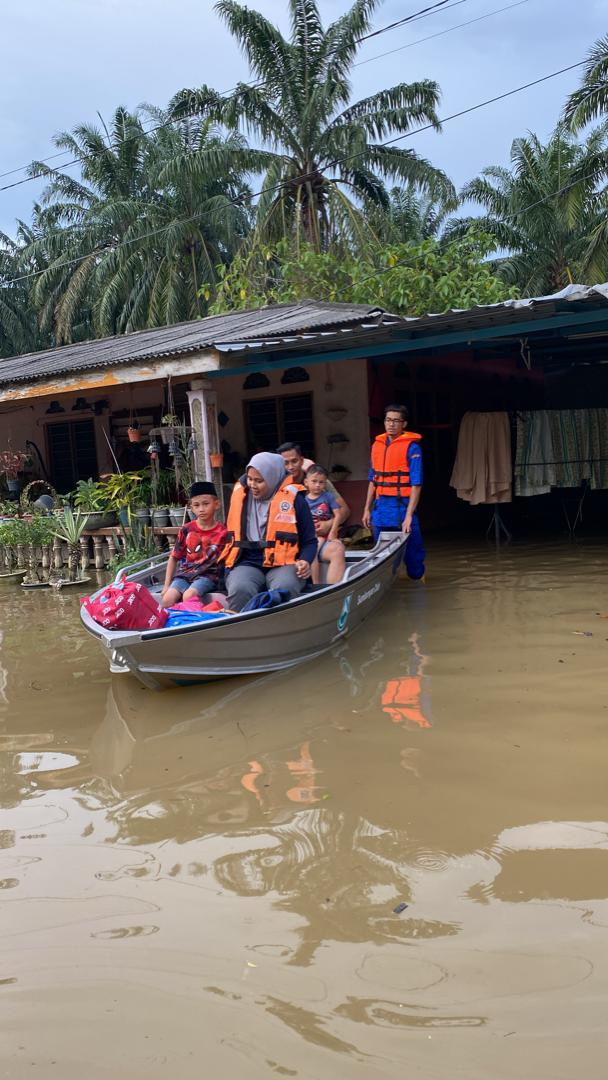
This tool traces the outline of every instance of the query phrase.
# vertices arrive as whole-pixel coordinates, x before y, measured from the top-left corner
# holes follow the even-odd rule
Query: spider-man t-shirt
[[[190,522],[180,529],[176,542],[171,554],[178,562],[176,576],[184,578],[190,582],[201,576],[205,576],[217,583],[219,576],[218,559],[226,543],[227,529],[223,523],[217,523],[210,529],[201,529],[196,520]]]

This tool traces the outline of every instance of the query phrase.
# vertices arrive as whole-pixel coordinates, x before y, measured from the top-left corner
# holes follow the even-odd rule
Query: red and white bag
[[[94,598],[84,598],[83,606],[94,621],[108,630],[153,630],[163,628],[168,618],[168,612],[161,607],[147,588],[139,583],[129,582],[123,579],[120,583],[109,586],[100,594]]]

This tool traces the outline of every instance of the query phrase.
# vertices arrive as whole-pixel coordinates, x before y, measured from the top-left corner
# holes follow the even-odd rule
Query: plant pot
[[[176,439],[177,429],[173,426],[166,426],[160,428],[160,433],[161,439],[163,444],[168,445]]]
[[[9,493],[19,493],[21,488],[21,481],[17,478],[7,478],[6,482]]]
[[[223,453],[210,453],[209,457],[210,461],[211,468],[218,469],[222,468],[223,464]]]
[[[120,524],[125,528],[129,527],[130,523],[131,515],[130,507],[126,506],[122,507],[118,510],[118,519]]]
[[[99,529],[108,528],[116,524],[116,514],[112,511],[99,511],[86,514],[86,522],[85,527],[87,531],[94,531]]]
[[[184,507],[176,507],[169,507],[169,515],[172,526],[179,528],[188,520],[187,514]]]
[[[127,430],[128,440],[132,443],[139,443],[141,440],[141,432],[139,428],[129,427]]]
[[[169,509],[165,507],[163,508],[155,508],[151,510],[151,523],[154,528],[164,528],[169,526]]]
[[[133,510],[132,511],[132,517],[143,527],[150,525],[150,510],[147,508],[138,508]]]

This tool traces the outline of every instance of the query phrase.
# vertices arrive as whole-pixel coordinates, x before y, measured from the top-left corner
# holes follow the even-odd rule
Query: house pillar
[[[222,485],[222,468],[218,463],[220,451],[220,439],[217,415],[217,394],[212,388],[212,383],[207,380],[198,379],[190,381],[190,389],[187,393],[192,430],[196,440],[196,448],[193,453],[196,479],[211,481],[215,484],[220,502],[222,517],[224,514],[224,503]]]

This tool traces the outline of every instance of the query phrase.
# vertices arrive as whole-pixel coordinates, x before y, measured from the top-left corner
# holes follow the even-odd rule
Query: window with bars
[[[97,478],[98,466],[95,437],[95,425],[92,419],[47,424],[47,442],[49,453],[50,476],[52,485],[59,493],[66,493],[74,488],[79,479]]]
[[[275,451],[278,445],[289,440],[300,444],[304,456],[315,458],[312,393],[273,398],[271,397],[244,402],[247,449],[250,454],[261,451]]]

